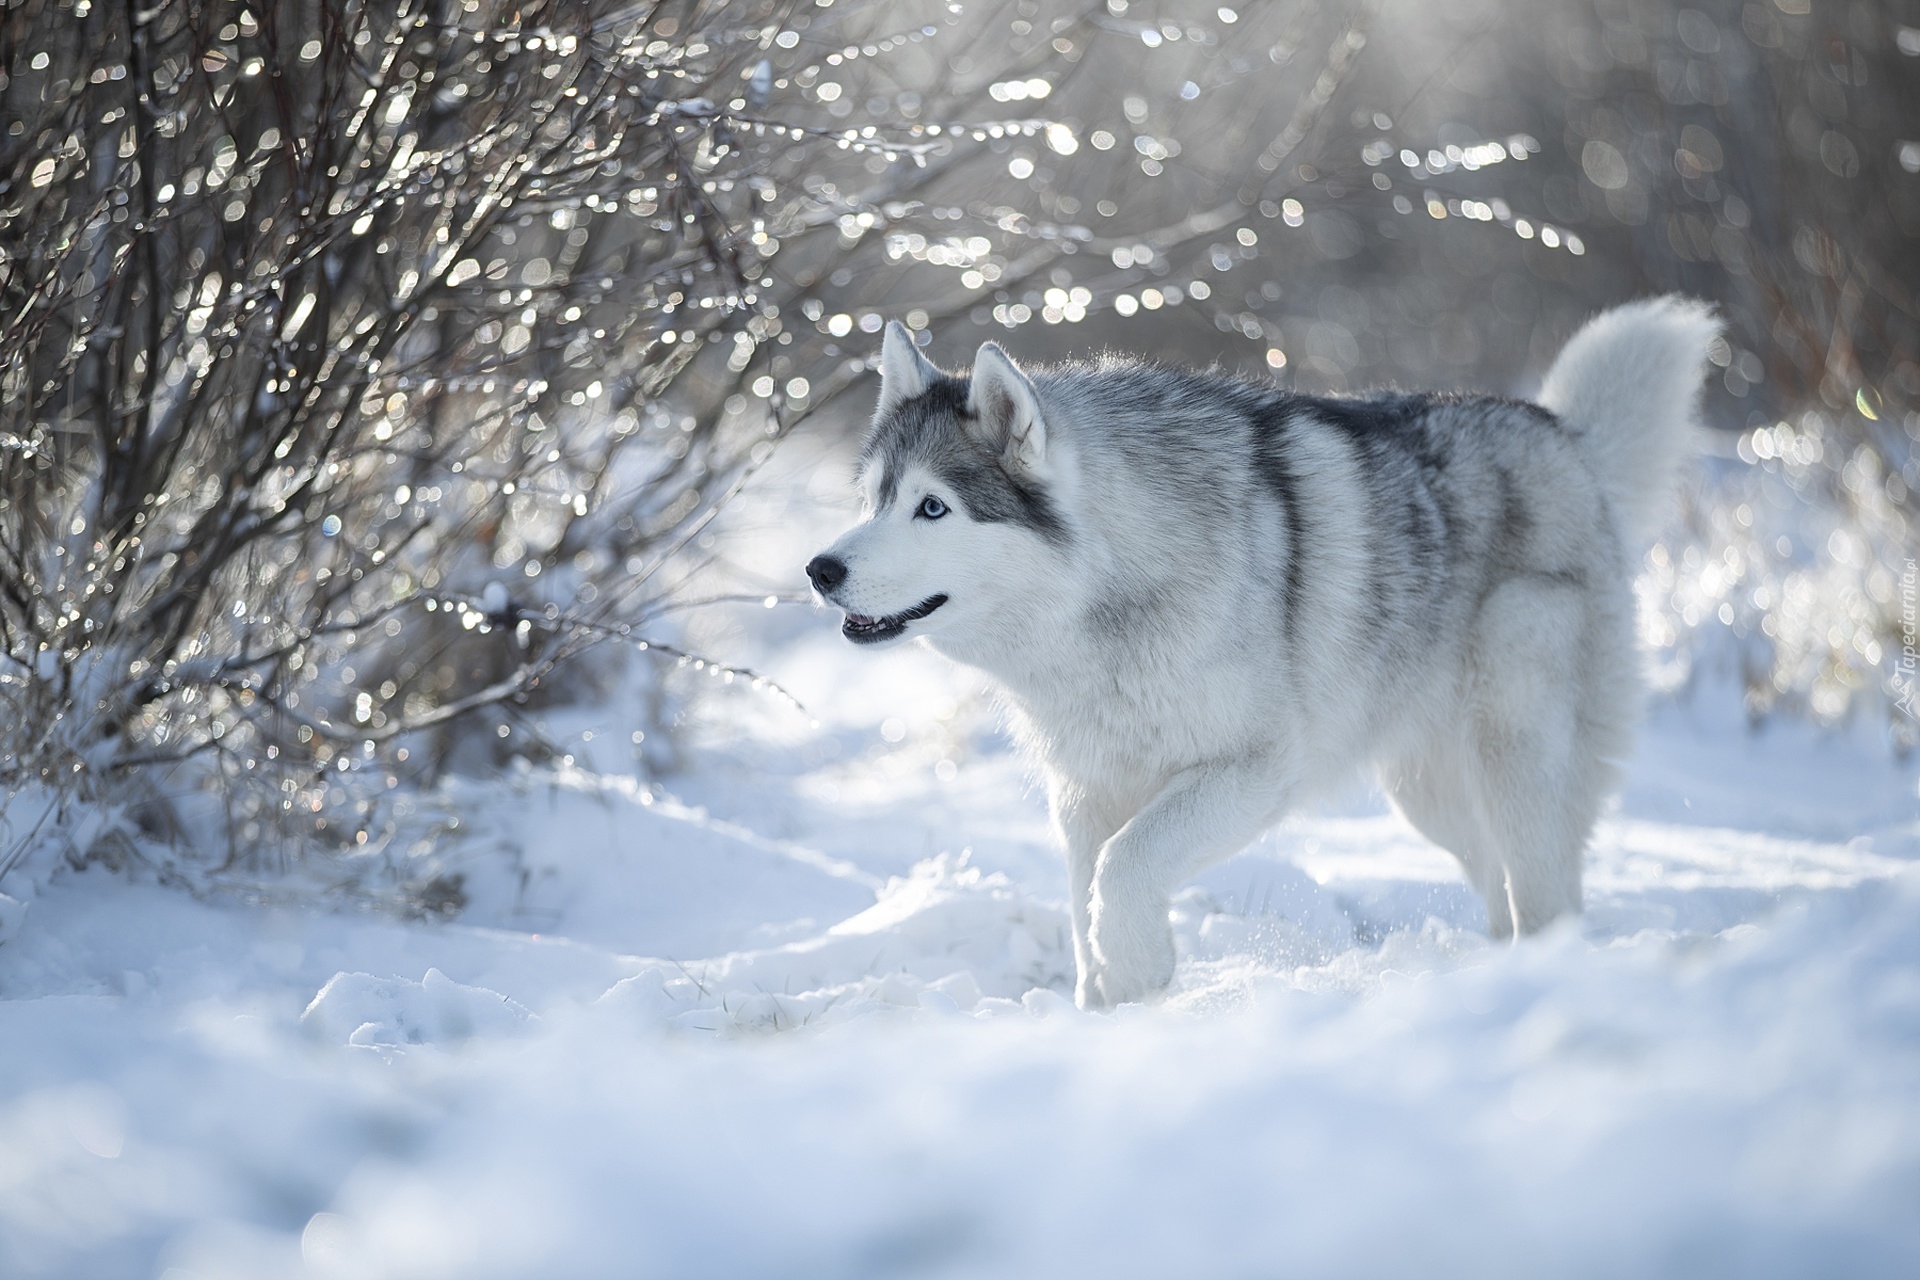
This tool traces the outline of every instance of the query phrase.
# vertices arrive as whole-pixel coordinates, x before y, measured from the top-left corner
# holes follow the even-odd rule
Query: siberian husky
[[[1025,371],[991,341],[979,348],[969,377],[935,368],[898,323],[885,330],[879,402],[860,468],[867,518],[806,566],[814,588],[845,613],[844,636],[870,646],[914,638],[991,676],[1004,692],[1018,737],[1041,771],[1068,862],[1079,1004],[1094,1008],[1154,996],[1175,973],[1168,895],[1184,879],[1240,850],[1290,810],[1368,766],[1412,824],[1455,855],[1484,899],[1492,937],[1529,933],[1581,908],[1581,853],[1636,722],[1640,698],[1632,581],[1645,547],[1662,522],[1695,415],[1702,367],[1718,325],[1705,305],[1673,297],[1628,304],[1592,320],[1561,351],[1535,404],[1481,395],[1395,394],[1343,400],[1295,394],[1278,386],[1117,358]]]

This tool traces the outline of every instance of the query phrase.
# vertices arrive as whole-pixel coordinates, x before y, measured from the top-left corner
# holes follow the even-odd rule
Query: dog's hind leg
[[[1476,764],[1471,748],[1461,740],[1439,740],[1380,769],[1381,782],[1407,820],[1429,839],[1456,856],[1469,880],[1485,901],[1489,936],[1497,941],[1512,937],[1513,927],[1506,870],[1481,823],[1475,783],[1468,776]]]
[[[1581,860],[1608,780],[1608,768],[1598,754],[1595,727],[1582,715],[1585,686],[1598,674],[1582,667],[1588,615],[1577,586],[1523,577],[1504,584],[1486,599],[1476,620],[1466,729],[1474,763],[1467,773],[1490,849],[1504,865],[1514,927],[1522,935],[1537,931],[1560,916],[1581,910]]]
[[[1272,755],[1260,754],[1212,761],[1180,771],[1102,846],[1093,873],[1090,918],[1090,949],[1094,965],[1093,982],[1085,984],[1102,1006],[1141,1000],[1164,989],[1173,978],[1175,955],[1169,918],[1170,892],[1181,880],[1238,852],[1259,835],[1280,810],[1288,790],[1285,771]]]

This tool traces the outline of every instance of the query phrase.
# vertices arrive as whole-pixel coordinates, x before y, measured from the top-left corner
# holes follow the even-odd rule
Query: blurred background
[[[1894,753],[1914,746],[1914,487],[1920,484],[1920,8],[1804,0],[1455,0],[1372,4],[755,0],[501,4],[494,0],[26,2],[0,15],[0,877],[49,848],[70,862],[153,861],[194,882],[322,865],[326,884],[421,913],[459,910],[423,796],[440,775],[573,757],[537,728],[540,709],[614,696],[632,700],[631,767],[642,776],[673,770],[677,707],[715,677],[780,698],[759,672],[710,660],[697,620],[732,608],[798,605],[801,584],[740,569],[723,514],[783,452],[830,458],[863,428],[882,323],[901,318],[951,368],[991,337],[1027,361],[1127,350],[1336,394],[1380,386],[1529,392],[1564,339],[1597,308],[1667,290],[1711,299],[1726,319],[1704,402],[1712,436],[1639,586],[1663,691],[1741,699],[1751,724],[1782,716],[1879,734]]]

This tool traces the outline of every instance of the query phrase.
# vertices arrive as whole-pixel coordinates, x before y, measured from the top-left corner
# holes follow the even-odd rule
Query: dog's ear
[[[876,413],[882,415],[906,401],[924,393],[941,374],[940,370],[921,354],[910,332],[897,321],[890,321],[885,328],[880,362],[881,388]]]
[[[1045,427],[1036,390],[1028,378],[996,343],[986,342],[978,350],[971,374],[969,405],[977,429],[1010,470],[1029,473],[1040,472],[1045,460]]]

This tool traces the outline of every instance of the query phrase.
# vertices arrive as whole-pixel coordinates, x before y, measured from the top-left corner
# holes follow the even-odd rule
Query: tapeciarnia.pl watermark
[[[1915,679],[1920,664],[1920,648],[1915,640],[1920,629],[1920,621],[1917,617],[1917,607],[1920,603],[1920,573],[1914,559],[1908,559],[1900,581],[1901,598],[1900,619],[1902,645],[1893,676],[1898,707],[1912,717],[1920,720],[1920,684]]]

